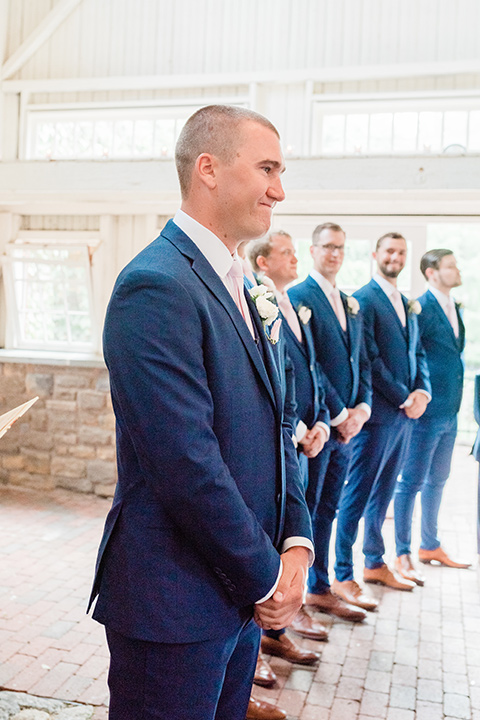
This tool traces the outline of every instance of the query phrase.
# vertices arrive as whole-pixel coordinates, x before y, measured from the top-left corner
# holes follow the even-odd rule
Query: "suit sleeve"
[[[129,434],[143,476],[152,493],[157,495],[170,522],[176,525],[187,543],[193,544],[215,573],[227,574],[232,587],[231,600],[238,606],[250,605],[267,593],[276,581],[280,564],[278,552],[244,500],[222,456],[213,427],[215,409],[204,362],[202,323],[196,306],[186,289],[171,277],[155,272],[133,272],[118,285],[107,314],[104,336],[105,355],[110,373],[118,430]]]
[[[372,386],[391,404],[398,408],[407,398],[410,393],[409,388],[404,384],[398,381],[387,367],[381,357],[375,338],[375,310],[372,303],[362,303],[360,299],[364,321],[364,331],[366,351],[371,365]]]
[[[414,385],[414,390],[424,390],[431,395],[432,391],[426,354],[422,344],[421,335],[421,325],[419,319],[417,319],[418,329],[418,337],[415,351],[416,353],[416,362],[417,372]]]
[[[372,405],[372,367],[367,350],[366,337],[364,330],[364,320],[362,316],[362,330],[360,342],[361,343],[359,353],[359,386],[355,406],[361,403],[365,403],[371,407]]]

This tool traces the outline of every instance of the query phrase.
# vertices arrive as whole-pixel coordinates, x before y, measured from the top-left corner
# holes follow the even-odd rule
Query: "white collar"
[[[442,308],[444,310],[448,308],[454,300],[451,296],[447,295],[438,289],[434,287],[429,283],[428,288],[437,300]]]
[[[193,218],[180,209],[174,215],[173,221],[192,241],[202,253],[215,271],[223,280],[230,270],[234,261],[234,257],[222,241],[212,232]]]
[[[384,278],[377,273],[375,273],[372,279],[376,282],[389,298],[392,296],[397,289],[394,285]]]
[[[323,291],[327,297],[330,297],[335,288],[335,286],[326,278],[319,272],[315,269],[311,269],[310,275],[317,283]]]

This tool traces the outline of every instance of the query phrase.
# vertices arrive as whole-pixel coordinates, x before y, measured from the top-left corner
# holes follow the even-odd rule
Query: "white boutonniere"
[[[312,311],[309,307],[303,305],[298,308],[297,313],[300,320],[305,326],[311,319]]]
[[[356,298],[352,296],[347,296],[346,300],[347,302],[347,308],[350,315],[355,316],[357,315],[360,309],[360,306]]]
[[[408,308],[408,312],[412,314],[419,315],[422,311],[422,307],[419,301],[414,299],[410,299],[407,306]]]
[[[266,329],[277,319],[278,313],[278,306],[271,301],[275,294],[266,286],[262,284],[249,289],[250,295],[255,305],[262,322],[265,333],[272,344],[277,344],[280,326],[277,322],[271,329],[270,334]]]

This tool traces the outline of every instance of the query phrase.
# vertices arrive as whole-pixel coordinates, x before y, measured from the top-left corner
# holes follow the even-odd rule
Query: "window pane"
[[[94,126],[92,122],[81,122],[76,123],[75,132],[75,156],[80,159],[93,157],[93,134]]]
[[[114,123],[114,148],[113,153],[114,157],[133,157],[133,121],[124,120],[126,121],[119,121]]]
[[[467,111],[451,112],[445,112],[444,117],[444,124],[443,147],[444,151],[449,145],[460,145],[466,148],[467,142]]]
[[[368,145],[368,128],[369,116],[366,114],[352,114],[347,116],[346,127],[345,152],[349,154],[360,154],[366,152]]]
[[[70,158],[74,157],[75,133],[75,128],[73,122],[56,123],[56,140],[54,153],[54,157],[60,159]]]
[[[480,111],[471,111],[469,119],[469,134],[468,149],[473,152],[480,152]]]
[[[352,292],[370,281],[371,277],[371,258],[370,241],[367,239],[354,239],[348,238],[345,250],[345,258],[342,266],[338,274],[338,284],[345,292]]]
[[[375,113],[370,116],[369,147],[369,151],[376,153],[390,153],[392,149],[392,129],[393,113]]]
[[[87,343],[90,341],[92,332],[90,317],[86,315],[76,314],[69,314],[69,319],[72,342],[83,342]]]
[[[134,153],[135,157],[152,157],[153,153],[153,138],[154,124],[152,120],[136,121],[135,123],[134,134]]]
[[[43,314],[33,312],[20,315],[20,323],[23,330],[23,337],[28,341],[33,341],[44,342],[44,328],[43,321],[44,317]]]
[[[402,112],[394,114],[393,147],[396,152],[415,152],[417,144],[417,131],[418,113],[412,112]]]
[[[174,133],[175,127],[175,120],[157,120],[155,124],[154,157],[173,157],[175,141]]]
[[[342,154],[344,150],[345,116],[346,115],[326,115],[323,117],[322,128],[322,154]]]
[[[94,157],[99,158],[108,158],[112,153],[113,132],[112,123],[110,122],[95,122],[94,137]]]
[[[442,123],[443,113],[439,112],[420,112],[419,117],[418,149],[420,153],[428,152],[440,152],[442,149],[441,137],[442,139]]]
[[[55,137],[55,127],[54,123],[38,123],[35,127],[34,153],[33,154],[34,159],[49,159],[53,156]]]

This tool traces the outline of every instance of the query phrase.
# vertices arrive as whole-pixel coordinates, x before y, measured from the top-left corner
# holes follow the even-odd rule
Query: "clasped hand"
[[[282,569],[282,575],[273,596],[263,603],[255,605],[254,618],[257,624],[263,629],[279,630],[290,625],[302,605],[308,565],[309,553],[306,547],[296,546],[291,548],[281,555]]]
[[[309,429],[300,442],[302,452],[304,453],[307,458],[314,458],[320,453],[324,446],[327,439],[327,435],[323,427],[316,425]]]
[[[405,413],[409,418],[413,419],[417,419],[422,416],[426,409],[428,402],[428,398],[424,393],[417,391],[412,391],[409,395],[405,403],[403,408]]]
[[[335,428],[339,434],[339,438],[340,442],[347,443],[360,432],[365,422],[367,421],[368,417],[367,413],[361,408],[348,408],[348,418]]]

